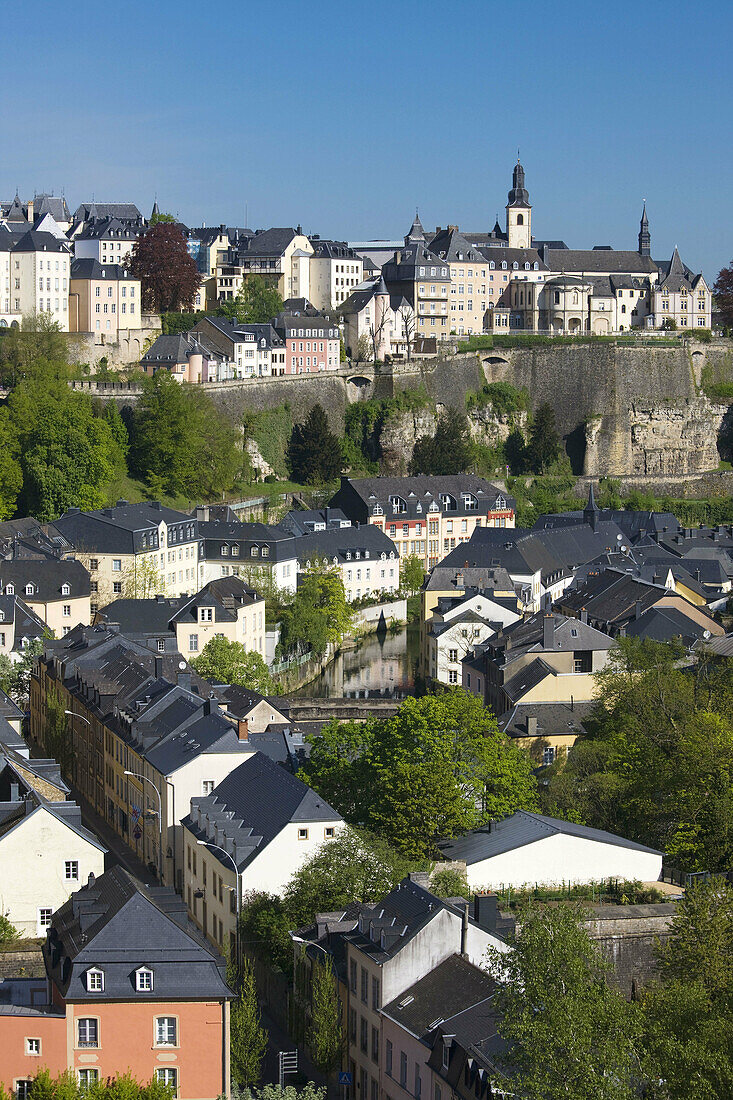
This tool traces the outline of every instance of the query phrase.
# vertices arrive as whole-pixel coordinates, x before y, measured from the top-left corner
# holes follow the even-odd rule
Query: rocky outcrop
[[[379,446],[381,451],[380,470],[383,474],[403,475],[407,473],[410,460],[416,440],[424,435],[434,435],[437,422],[436,410],[429,407],[418,411],[404,411],[391,415],[383,424],[379,440]]]
[[[255,473],[258,477],[265,477],[275,472],[272,467],[261,454],[258,444],[252,439],[247,439],[244,444],[244,449],[248,456],[253,469]]]
[[[630,464],[624,472],[654,476],[672,476],[702,472],[717,467],[719,460],[717,441],[719,427],[727,410],[725,406],[713,405],[704,396],[675,405],[633,404],[630,411]]]
[[[474,408],[469,411],[468,416],[469,431],[472,439],[476,442],[491,447],[495,447],[506,440],[513,430],[518,428],[526,434],[527,428],[528,415],[525,411],[521,411],[509,414],[497,414],[490,405],[482,408]]]

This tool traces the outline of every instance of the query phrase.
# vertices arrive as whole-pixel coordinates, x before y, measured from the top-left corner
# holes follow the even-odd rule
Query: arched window
[[[530,270],[530,264],[529,262],[525,262],[524,266],[525,270]]]
[[[517,225],[523,225],[524,223],[522,214],[518,214],[517,219]]]
[[[539,267],[538,262],[534,262],[533,267],[534,270],[539,270]]]

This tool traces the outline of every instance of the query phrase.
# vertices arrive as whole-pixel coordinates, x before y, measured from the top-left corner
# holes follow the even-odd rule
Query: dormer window
[[[444,1037],[443,1039],[442,1062],[442,1068],[445,1070],[449,1069],[450,1063],[451,1040]]]
[[[14,595],[15,590],[13,584],[7,584],[5,590],[5,594],[8,595]]]
[[[70,595],[70,586],[68,583],[64,583],[61,587],[61,593],[64,597]]]
[[[506,509],[506,501],[504,497],[500,495],[495,499],[495,507],[498,509]]]
[[[25,591],[24,589],[26,595],[34,595],[35,589],[34,584],[30,583],[25,586]]]
[[[213,621],[213,608],[209,607],[200,607],[199,610],[199,622],[209,622]]]
[[[153,972],[150,968],[144,967],[139,967],[135,973],[135,987],[137,992],[153,992]]]
[[[104,974],[102,970],[97,968],[91,968],[86,973],[86,988],[88,992],[104,992]]]

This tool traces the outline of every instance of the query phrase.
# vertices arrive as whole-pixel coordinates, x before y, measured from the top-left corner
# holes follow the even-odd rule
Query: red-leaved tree
[[[176,224],[162,222],[151,226],[138,238],[133,247],[129,265],[132,273],[141,280],[143,309],[155,312],[165,312],[191,308],[200,280],[195,261],[188,253],[186,242],[180,229]]]

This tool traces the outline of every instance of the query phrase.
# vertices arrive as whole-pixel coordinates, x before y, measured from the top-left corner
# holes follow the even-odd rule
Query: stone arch
[[[361,400],[367,400],[371,395],[373,384],[373,380],[362,375],[357,375],[349,378],[346,383],[346,396],[350,404]]]
[[[593,331],[595,335],[607,335],[609,332],[609,321],[605,318],[596,318],[593,323]]]

